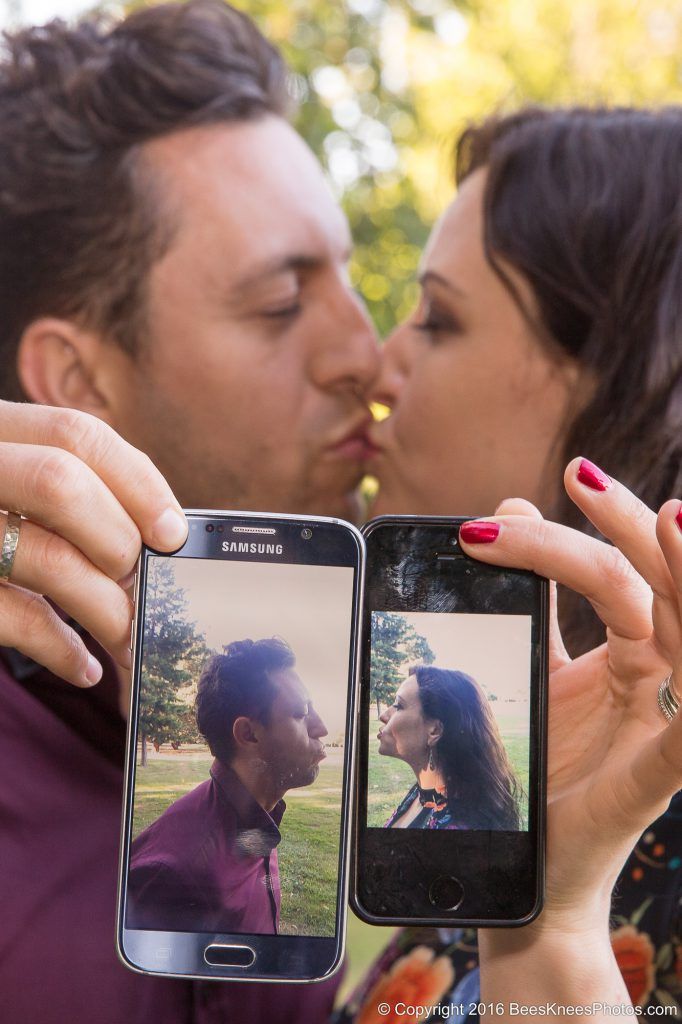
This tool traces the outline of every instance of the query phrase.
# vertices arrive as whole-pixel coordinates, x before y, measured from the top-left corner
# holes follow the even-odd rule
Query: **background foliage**
[[[452,146],[464,126],[496,110],[509,110],[527,102],[547,104],[610,103],[647,105],[682,101],[682,5],[676,0],[441,0],[236,0],[236,5],[253,16],[268,37],[280,45],[293,71],[292,87],[299,104],[297,125],[328,170],[333,187],[348,213],[357,246],[352,268],[355,283],[384,335],[409,311],[415,300],[414,274],[429,228],[452,194]]]

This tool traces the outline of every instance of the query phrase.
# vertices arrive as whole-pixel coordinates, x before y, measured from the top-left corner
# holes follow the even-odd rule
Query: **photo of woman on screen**
[[[385,823],[385,827],[400,828],[517,830],[519,826],[518,798],[520,789],[486,696],[473,678],[462,672],[424,665],[412,667],[397,691],[393,705],[383,711],[378,735],[380,755],[403,759],[414,771],[416,781]]]

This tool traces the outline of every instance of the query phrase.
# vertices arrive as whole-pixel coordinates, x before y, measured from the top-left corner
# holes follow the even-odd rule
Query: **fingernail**
[[[680,507],[676,516],[676,522],[678,527],[682,532],[682,505],[680,505]]]
[[[88,662],[85,677],[88,684],[93,685],[99,682],[103,674],[103,669],[100,663],[92,654],[88,653]]]
[[[155,546],[161,549],[174,549],[180,547],[185,541],[187,534],[187,524],[185,518],[173,508],[167,508],[159,517],[154,525],[152,533]]]
[[[492,522],[466,522],[461,525],[459,531],[459,537],[466,543],[476,544],[481,543],[492,543],[498,536],[500,529],[499,524]]]
[[[607,490],[612,484],[612,479],[593,463],[586,459],[582,459],[578,470],[577,477],[578,481],[592,489],[603,492]]]

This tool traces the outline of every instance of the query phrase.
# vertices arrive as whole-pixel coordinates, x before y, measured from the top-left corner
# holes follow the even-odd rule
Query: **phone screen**
[[[305,530],[279,523],[276,541],[232,535],[229,522],[208,529],[199,521],[190,555],[146,555],[138,621],[139,653],[135,740],[129,749],[130,803],[124,926],[130,931],[252,937],[333,938],[339,931],[339,889],[343,873],[344,781],[347,774],[358,558],[356,540],[338,536],[331,526]]]
[[[475,829],[527,831],[530,745],[531,615],[448,612],[404,612],[371,610],[369,741],[366,826],[374,828]]]

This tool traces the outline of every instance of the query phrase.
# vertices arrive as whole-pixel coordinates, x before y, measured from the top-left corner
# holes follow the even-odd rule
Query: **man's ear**
[[[254,730],[252,720],[243,716],[238,718],[233,722],[232,732],[234,740],[238,748],[252,747],[259,741]]]
[[[108,420],[108,403],[98,384],[98,356],[103,342],[97,335],[81,328],[69,321],[56,318],[46,317],[32,322],[22,335],[17,354],[17,371],[20,383],[26,395],[34,402],[52,406],[73,408],[93,414],[104,420]]]

